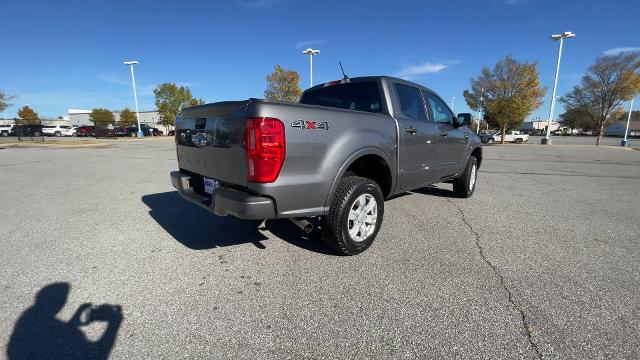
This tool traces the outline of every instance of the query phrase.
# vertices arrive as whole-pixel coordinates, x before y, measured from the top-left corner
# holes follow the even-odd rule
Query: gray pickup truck
[[[377,76],[338,80],[316,86],[304,91],[298,104],[278,103],[255,99],[214,103],[183,109],[176,122],[176,140],[179,171],[170,172],[172,183],[182,197],[220,216],[230,215],[243,219],[263,219],[288,218],[305,231],[311,231],[314,223],[319,224],[323,239],[340,254],[351,255],[364,251],[372,244],[382,224],[385,198],[437,182],[452,181],[455,196],[470,197],[474,191],[478,169],[482,161],[482,147],[479,137],[468,128],[471,118],[470,114],[455,115],[436,93],[419,85],[393,77]]]

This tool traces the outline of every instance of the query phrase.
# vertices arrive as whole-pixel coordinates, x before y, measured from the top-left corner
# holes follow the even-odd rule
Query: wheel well
[[[477,161],[477,167],[480,168],[482,161],[482,149],[480,148],[475,148],[470,155],[476,157]]]
[[[388,165],[384,159],[376,155],[366,155],[359,158],[349,166],[345,174],[353,174],[373,180],[379,185],[385,198],[390,195],[392,182],[391,172]]]

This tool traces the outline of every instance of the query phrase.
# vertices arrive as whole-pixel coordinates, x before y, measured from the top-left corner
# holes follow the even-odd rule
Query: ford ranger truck
[[[176,141],[179,170],[170,173],[172,183],[182,197],[219,216],[231,215],[243,219],[265,219],[288,218],[306,231],[312,231],[310,219],[319,220],[322,237],[336,252],[346,255],[358,254],[370,247],[382,225],[384,210],[384,200],[394,195],[439,182],[452,181],[455,196],[470,197],[475,189],[477,172],[482,162],[482,147],[479,137],[467,127],[471,121],[470,114],[454,114],[444,101],[433,91],[417,84],[393,77],[377,76],[339,80],[315,86],[303,92],[299,103],[291,104],[254,99],[213,103],[183,109],[176,121]]]

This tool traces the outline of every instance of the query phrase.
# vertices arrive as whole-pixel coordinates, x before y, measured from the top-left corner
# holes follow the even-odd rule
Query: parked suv
[[[78,137],[82,137],[95,136],[95,127],[93,126],[81,126],[76,129],[76,134]]]
[[[43,127],[42,131],[44,135],[49,136],[53,136],[57,137],[64,136],[72,136],[73,132],[71,126],[67,125],[46,125],[48,126],[43,126]]]
[[[13,124],[8,124],[10,125],[0,125],[0,136],[5,137],[10,135],[14,126]]]
[[[17,125],[12,128],[12,135],[26,137],[37,137],[42,136],[43,132],[42,133],[43,127],[42,125]]]
[[[163,132],[156,128],[150,126],[146,124],[141,124],[141,128],[144,135],[145,136],[159,136],[163,135]],[[130,136],[133,137],[137,136],[138,129],[137,125],[133,125],[126,128],[126,136]]]
[[[383,221],[385,199],[397,194],[445,181],[453,181],[453,195],[466,198],[474,193],[478,171],[482,161],[482,148],[479,137],[467,127],[472,121],[469,113],[455,115],[443,100],[432,90],[405,80],[382,76],[339,80],[312,87],[303,93],[299,104],[280,103],[254,99],[214,103],[183,109],[176,122],[176,140],[179,170],[171,173],[172,184],[183,198],[220,216],[229,215],[244,219],[288,218],[305,231],[310,231],[319,217],[324,240],[340,254],[351,255],[364,251],[373,243]]]

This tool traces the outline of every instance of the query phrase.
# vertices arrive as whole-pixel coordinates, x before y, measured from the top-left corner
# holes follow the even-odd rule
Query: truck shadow
[[[307,235],[287,219],[267,220],[261,228],[262,221],[255,221],[241,220],[231,216],[222,217],[216,216],[182,199],[176,191],[145,195],[141,198],[142,202],[150,208],[149,215],[173,237],[184,246],[194,250],[202,250],[251,243],[262,250],[266,248],[262,241],[269,239],[261,231],[267,230],[277,237],[291,244],[307,250],[329,255],[333,255],[330,249],[325,245],[317,230]]]

